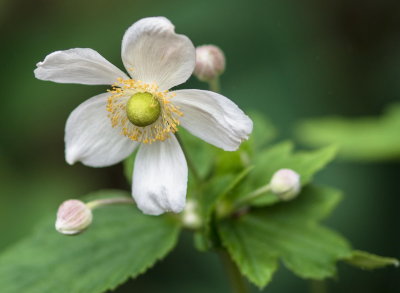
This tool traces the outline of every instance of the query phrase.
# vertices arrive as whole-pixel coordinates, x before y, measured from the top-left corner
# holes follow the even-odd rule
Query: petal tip
[[[77,153],[74,148],[68,147],[70,148],[66,148],[65,154],[65,158],[66,162],[70,165],[74,165],[75,163],[79,161],[79,159]]]
[[[65,158],[66,162],[70,165],[74,165],[78,160],[75,159],[67,155]]]

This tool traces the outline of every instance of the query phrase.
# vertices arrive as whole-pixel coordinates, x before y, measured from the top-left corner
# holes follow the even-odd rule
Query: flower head
[[[111,89],[84,102],[71,113],[67,121],[65,133],[66,152],[66,161],[70,164],[80,161],[86,165],[94,167],[110,166],[123,160],[139,147],[135,162],[132,184],[132,194],[138,206],[144,213],[157,215],[167,211],[178,212],[182,211],[185,205],[188,172],[185,158],[181,148],[174,134],[180,125],[196,136],[211,144],[228,151],[235,151],[242,141],[247,139],[252,130],[252,121],[229,99],[214,92],[199,90],[178,90],[170,91],[170,89],[186,81],[191,75],[195,67],[195,49],[192,43],[186,36],[175,33],[173,24],[165,17],[152,17],[139,20],[126,31],[122,41],[122,60],[129,76],[110,63],[93,49],[81,48],[53,52],[36,65],[35,76],[39,79],[62,83],[99,84],[111,85]]]

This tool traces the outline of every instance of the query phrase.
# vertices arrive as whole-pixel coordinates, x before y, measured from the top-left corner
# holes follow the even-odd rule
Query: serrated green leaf
[[[197,200],[198,200],[200,219],[201,217],[203,225],[202,229],[195,234],[195,245],[199,250],[203,251],[208,249],[212,247],[213,241],[211,234],[211,227],[212,215],[218,201],[220,201],[229,193],[234,191],[237,185],[241,183],[249,173],[253,167],[250,167],[245,169],[237,175],[227,174],[223,176],[217,177],[212,180],[205,186]]]
[[[224,175],[226,176],[217,177],[209,183],[209,186],[204,194],[200,200],[203,210],[202,217],[206,219],[209,218],[212,211],[218,201],[226,197],[231,193],[235,191],[236,187],[245,179],[252,170],[254,166],[249,166],[251,167],[246,168],[236,175],[230,174]]]
[[[331,146],[311,151],[303,151],[293,152],[293,144],[289,142],[284,142],[268,149],[256,157],[255,168],[251,175],[257,177],[255,180],[265,184],[271,178],[274,173],[280,169],[285,168],[293,169],[295,171],[300,174],[302,186],[310,182],[314,174],[320,170],[333,159],[336,153],[337,149],[335,146]]]
[[[399,260],[398,260],[394,258],[384,257],[373,254],[367,252],[356,250],[354,250],[350,258],[346,259],[346,262],[354,266],[358,267],[362,269],[371,270],[388,266],[394,266],[398,267],[399,265]]]
[[[332,189],[324,188],[306,187],[300,197],[290,202],[282,203],[256,210],[239,218],[231,218],[218,223],[218,230],[223,244],[228,250],[240,270],[251,282],[260,287],[264,287],[270,280],[277,267],[279,257],[288,268],[301,277],[305,278],[322,279],[335,275],[336,270],[335,265],[336,261],[351,256],[351,249],[346,240],[333,231],[319,225],[317,221],[326,216],[333,208],[340,198],[340,193]]]
[[[162,258],[175,246],[180,229],[178,223],[166,216],[160,217],[146,216],[131,205],[105,207],[94,211],[94,221],[91,227],[84,233],[75,237],[60,235],[54,230],[54,217],[50,217],[38,226],[36,233],[12,247],[0,255],[0,287],[2,292],[13,293],[72,293],[99,293],[115,288],[129,278],[134,277],[144,272],[158,260]],[[100,197],[109,196],[131,196],[127,193],[118,191],[104,191],[96,193]]]
[[[336,147],[331,146],[311,151],[305,151],[293,152],[293,145],[289,142],[284,142],[267,149],[255,157],[254,160],[255,167],[249,176],[245,188],[241,191],[241,195],[249,193],[255,189],[265,185],[269,182],[275,172],[283,168],[288,168],[293,170],[300,174],[301,182],[303,186],[309,183],[314,175],[333,159],[336,153]],[[267,193],[252,201],[252,205],[263,206],[278,202],[280,200],[270,192],[265,192]]]
[[[311,119],[303,122],[297,130],[296,135],[300,141],[308,145],[317,146],[329,145],[334,143],[339,146],[339,155],[344,158],[351,160],[370,161],[396,159],[400,159],[400,137],[399,133],[400,125],[400,104],[396,104],[391,106],[385,114],[381,117],[368,117],[348,119],[341,117],[334,117]]]
[[[212,214],[214,210],[216,204],[227,191],[227,187],[229,188],[238,179],[232,174],[225,174],[225,175],[216,177],[209,181],[206,185],[201,187],[202,189],[199,195],[196,200],[198,205],[199,215],[202,221],[202,228],[195,233],[195,245],[200,251],[204,251],[210,249],[213,244],[213,240],[210,234],[211,230],[211,226]]]

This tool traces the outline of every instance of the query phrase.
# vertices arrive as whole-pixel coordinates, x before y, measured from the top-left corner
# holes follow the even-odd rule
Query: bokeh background
[[[387,0],[374,1],[342,0],[328,1],[308,0],[269,0],[265,1],[203,0],[94,1],[74,0],[0,0],[0,76],[1,89],[0,126],[0,249],[4,249],[31,232],[36,222],[46,214],[55,212],[59,203],[68,198],[77,197],[101,188],[130,188],[123,178],[121,166],[101,169],[88,168],[81,165],[68,166],[64,160],[63,134],[65,121],[72,110],[86,99],[104,91],[106,87],[57,84],[36,80],[33,75],[34,65],[52,51],[77,47],[93,48],[113,63],[122,68],[119,52],[121,39],[126,28],[141,17],[165,15],[175,24],[177,32],[188,35],[195,45],[212,43],[221,47],[227,56],[227,70],[222,79],[223,93],[245,109],[259,109],[279,128],[279,139],[294,139],[293,130],[297,122],[305,118],[336,114],[351,117],[380,114],[386,105],[400,100],[400,2]],[[356,163],[338,160],[316,177],[317,181],[341,188],[346,197],[327,223],[351,240],[354,247],[388,256],[400,256],[399,217],[400,198],[399,162]],[[184,234],[176,250],[147,273],[121,287],[117,292],[230,292],[217,257],[212,254],[200,254],[193,249],[191,236]],[[328,292],[400,292],[400,271],[391,268],[373,272],[366,272],[340,264],[338,278],[327,282]],[[282,267],[265,292],[309,292],[311,282],[298,279]],[[207,88],[193,77],[183,88]]]

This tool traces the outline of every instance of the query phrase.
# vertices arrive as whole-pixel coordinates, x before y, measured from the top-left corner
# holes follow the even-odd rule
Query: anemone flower
[[[111,85],[111,90],[86,100],[71,113],[67,121],[65,131],[65,151],[66,161],[70,164],[80,161],[85,165],[93,167],[103,167],[113,165],[125,159],[139,147],[135,161],[132,184],[132,193],[138,207],[146,214],[157,215],[170,211],[177,213],[184,209],[187,185],[188,170],[184,154],[175,135],[179,124],[194,135],[211,144],[227,151],[235,151],[243,140],[247,139],[252,130],[252,121],[229,99],[217,93],[201,90],[182,90],[168,91],[173,87],[183,83],[191,76],[195,66],[195,49],[192,43],[186,36],[175,33],[173,24],[165,17],[152,17],[139,20],[126,31],[122,41],[122,60],[129,76],[109,62],[96,51],[86,48],[78,48],[50,53],[43,61],[38,63],[34,72],[36,78],[61,83],[73,83],[93,85]]]

